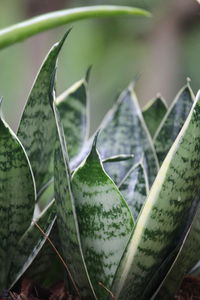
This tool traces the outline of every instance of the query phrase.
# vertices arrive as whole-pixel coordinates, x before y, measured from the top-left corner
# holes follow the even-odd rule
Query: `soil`
[[[175,300],[200,300],[200,278],[192,276],[186,276],[183,281],[182,283],[179,291],[175,297]]]

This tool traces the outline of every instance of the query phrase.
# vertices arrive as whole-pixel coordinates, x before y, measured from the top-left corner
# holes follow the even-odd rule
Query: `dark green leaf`
[[[191,109],[193,102],[194,98],[193,93],[188,83],[187,85],[182,88],[171,105],[167,112],[154,136],[154,142],[159,162],[161,164],[180,131]]]
[[[105,118],[100,127],[101,131],[99,135],[97,146],[99,150],[100,154],[103,159],[111,156],[118,155],[122,153],[127,155],[134,154],[134,158],[127,161],[120,162],[118,163],[106,164],[105,168],[107,173],[108,173],[118,185],[133,165],[141,160],[141,157],[144,156],[144,163],[148,176],[150,184],[152,184],[157,172],[158,168],[157,160],[152,141],[145,124],[135,95],[131,86],[123,92],[117,102]]]
[[[197,99],[181,131],[165,159],[161,167],[143,208],[137,223],[128,247],[120,264],[113,289],[115,296],[121,300],[126,299],[136,300],[140,298],[144,289],[145,285],[149,282],[160,265],[169,254],[177,245],[180,241],[180,233],[184,232],[188,225],[188,214],[198,192],[199,191],[200,181],[199,175],[200,171],[200,158],[199,154],[200,144],[200,98]]]
[[[74,192],[81,239],[85,260],[91,280],[98,298],[103,300],[108,298],[108,293],[99,284],[100,281],[110,290],[115,272],[128,241],[133,228],[133,219],[126,203],[113,181],[107,175],[104,170],[98,154],[96,150],[96,145],[93,145],[92,149],[84,164],[81,165],[74,173],[72,179],[73,192]]]
[[[87,83],[85,79],[82,79],[58,97],[56,100],[57,107],[59,111],[64,129],[65,136],[67,141],[69,156],[70,159],[77,155],[81,150],[83,146],[85,141],[88,139],[89,131],[88,95],[87,87]]]
[[[0,118],[0,225],[1,223],[0,232],[0,286],[0,290],[7,287],[7,278],[9,271],[12,257],[13,257],[18,241],[30,225],[32,219],[35,203],[35,187],[34,180],[30,164],[24,149],[19,140],[2,118]]]
[[[53,46],[46,58],[37,76],[26,105],[22,116],[18,131],[19,138],[24,146],[30,160],[35,178],[37,191],[38,192],[44,184],[50,180],[52,176],[53,167],[52,162],[53,153],[56,135],[55,127],[55,123],[51,107],[49,101],[49,89],[52,78],[52,75],[55,69],[57,58],[68,33],[67,33],[61,41]]]
[[[142,111],[145,122],[150,133],[152,137],[153,137],[161,122],[163,118],[167,111],[167,106],[164,99],[160,96],[157,96],[156,98],[152,100],[144,107],[143,111]]]

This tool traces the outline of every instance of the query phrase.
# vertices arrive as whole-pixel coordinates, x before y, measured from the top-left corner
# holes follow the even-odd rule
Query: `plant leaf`
[[[127,155],[134,154],[134,158],[127,161],[110,164],[106,164],[105,169],[108,174],[112,177],[116,184],[119,184],[124,177],[133,165],[140,161],[142,156],[144,156],[144,165],[147,172],[150,184],[151,185],[157,173],[158,168],[157,159],[151,139],[145,124],[135,95],[131,86],[122,93],[117,102],[106,116],[100,127],[101,130],[98,138],[97,147],[103,159],[114,155],[118,155],[122,153]]]
[[[180,249],[176,259],[169,271],[159,292],[155,299],[160,299],[167,300],[174,299],[175,292],[177,291],[185,275],[187,275],[194,265],[199,261],[200,253],[199,249],[200,249],[200,206],[199,206],[191,226]]]
[[[191,109],[193,102],[194,98],[193,93],[188,82],[187,85],[182,88],[177,95],[175,99],[168,110],[160,125],[155,134],[154,139],[154,143],[159,162],[161,164],[170,148],[175,140],[183,125]]]
[[[4,29],[0,30],[0,49],[16,43],[43,31],[65,24],[66,24],[84,19],[93,18],[118,16],[123,15],[136,15],[149,17],[151,15],[148,11],[141,9],[133,7],[122,6],[106,5],[101,5],[97,6],[94,6],[75,8],[52,12],[42,15],[36,17],[17,24]]]
[[[103,283],[108,289],[111,287],[112,282],[115,272],[128,241],[134,224],[131,214],[125,201],[112,180],[107,175],[104,171],[103,167],[96,149],[96,145],[94,144],[90,153],[85,162],[74,173],[72,177],[72,185],[75,198],[77,214],[79,224],[81,240],[85,259],[89,274],[96,293],[99,299],[107,299],[108,293],[99,284],[99,282]]]
[[[30,278],[36,282],[39,282],[42,287],[48,288],[52,287],[55,283],[55,277],[57,282],[61,281],[65,278],[66,281],[66,271],[64,267],[57,254],[50,244],[48,240],[46,240],[43,246],[34,260],[24,275],[24,278]],[[60,242],[58,230],[56,220],[49,235],[50,240],[58,251],[62,258],[62,252],[60,248]]]
[[[52,163],[54,147],[56,136],[55,122],[50,104],[49,103],[49,88],[54,70],[56,65],[57,57],[68,34],[67,32],[61,41],[53,46],[46,58],[37,76],[26,105],[22,116],[18,131],[18,136],[25,148],[31,163],[36,183],[37,192],[39,192],[42,186],[51,179],[52,175],[53,167]]]
[[[39,230],[36,226],[34,221],[29,228],[24,234],[18,242],[16,247],[14,256],[12,258],[12,263],[9,275],[9,288],[11,288],[23,274],[25,272],[32,262],[44,244],[46,239]],[[54,200],[49,205],[36,221],[42,229],[47,237],[48,236],[55,221],[55,213]]]
[[[145,201],[149,190],[147,176],[144,169],[143,165],[140,163],[132,167],[130,170],[122,181],[119,186],[119,189],[122,194],[127,202],[130,209],[132,213],[134,220],[136,221],[143,205]]]
[[[144,119],[148,129],[152,137],[153,137],[161,122],[163,118],[167,111],[167,106],[164,99],[160,96],[155,97],[157,98],[151,100],[144,108],[142,112],[143,114]]]
[[[87,297],[87,299],[96,299],[87,271],[82,251],[75,207],[74,200],[71,187],[71,177],[69,167],[68,157],[66,145],[65,140],[64,132],[57,109],[54,102],[53,108],[56,121],[57,131],[58,135],[56,144],[54,164],[54,187],[57,211],[57,219],[59,232],[63,253],[66,263],[75,282],[78,290],[77,293],[80,293],[83,297]]]
[[[1,225],[0,230],[0,238],[1,242],[0,249],[0,267],[1,271],[0,280],[0,289],[7,287],[7,277],[9,272],[11,261],[13,255],[18,241],[30,225],[34,211],[35,199],[35,184],[30,164],[24,149],[19,140],[2,118],[0,116],[0,221]]]
[[[54,198],[54,178],[52,178],[40,191],[40,192],[37,196],[37,203],[40,210],[41,212]]]
[[[70,159],[74,158],[81,150],[85,141],[88,139],[89,133],[89,115],[88,98],[87,83],[85,79],[82,79],[58,97],[56,100],[57,107],[61,118],[64,129],[65,136],[67,140],[68,150]]]
[[[199,150],[200,146],[200,98],[197,97],[192,109],[181,131],[165,159],[158,174],[143,208],[133,233],[128,247],[120,264],[114,285],[113,290],[117,298],[121,300],[126,299],[134,300],[140,298],[144,289],[145,284],[149,281],[160,265],[169,254],[176,247],[180,240],[180,233],[184,232],[188,225],[187,215],[198,191],[200,182],[199,176],[200,168]]]

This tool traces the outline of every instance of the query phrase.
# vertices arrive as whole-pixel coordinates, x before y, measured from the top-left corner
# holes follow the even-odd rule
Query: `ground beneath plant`
[[[29,279],[22,279],[21,286],[18,292],[10,292],[6,290],[2,292],[0,296],[0,300],[81,300],[80,296],[72,296],[66,288],[64,282],[60,282],[54,285],[52,288],[48,289],[42,288],[35,283]],[[200,278],[192,276],[188,276],[184,278],[184,279],[178,292],[175,297],[175,300],[200,300]]]

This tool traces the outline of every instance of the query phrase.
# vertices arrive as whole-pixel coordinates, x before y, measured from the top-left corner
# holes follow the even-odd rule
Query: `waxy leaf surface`
[[[145,124],[135,95],[131,87],[130,87],[123,92],[117,102],[107,115],[102,123],[100,127],[101,131],[99,135],[97,146],[101,156],[104,159],[111,156],[122,154],[131,155],[129,154],[134,154],[134,158],[127,161],[116,163],[106,164],[105,170],[118,185],[132,166],[136,163],[140,161],[142,156],[144,157],[144,165],[147,172],[150,184],[151,185],[157,173],[157,160],[152,141]]]
[[[76,156],[81,150],[84,144],[88,137],[89,131],[89,125],[88,102],[88,98],[87,83],[85,79],[83,79],[76,83],[68,90],[59,96],[56,100],[57,106],[62,122],[64,129],[65,136],[67,140],[68,149],[69,157],[70,159]]]
[[[0,271],[0,290],[7,287],[7,278],[10,268],[12,258],[16,249],[17,243],[29,226],[31,222],[34,210],[35,200],[35,186],[32,172],[28,158],[23,147],[16,136],[5,122],[0,117],[0,225]]]
[[[65,261],[76,284],[77,289],[81,296],[86,297],[89,299],[96,299],[90,281],[83,256],[79,234],[79,231],[76,213],[74,199],[72,192],[71,183],[71,177],[69,167],[68,157],[66,145],[65,140],[64,131],[61,123],[59,114],[56,107],[54,102],[54,112],[56,120],[57,132],[57,139],[55,152],[54,167],[54,186],[55,196],[57,211],[57,219],[58,227],[61,243],[63,254]]]
[[[167,106],[163,98],[159,96],[158,97],[152,100],[144,107],[143,111],[142,111],[145,122],[150,133],[152,137],[153,137],[161,122],[163,118],[167,111]]]
[[[72,182],[73,192],[75,196],[76,208],[80,231],[80,235],[85,259],[89,274],[98,299],[107,299],[108,294],[98,282],[102,282],[109,290],[111,286],[115,272],[124,251],[133,228],[133,219],[130,211],[126,203],[114,182],[108,176],[104,170],[94,144],[91,151],[84,163],[73,173]]]
[[[148,183],[147,176],[144,169],[143,165],[140,163],[139,164],[135,166],[130,170],[122,181],[119,186],[119,189],[127,203],[132,213],[134,220],[136,221],[147,196],[149,188],[148,187]]]
[[[180,131],[190,111],[193,104],[193,94],[188,83],[187,85],[182,88],[171,105],[164,117],[158,129],[155,134],[154,139],[154,143],[159,162],[161,164]]]
[[[200,144],[200,99],[197,99],[181,131],[165,159],[160,169],[143,208],[133,233],[128,247],[120,264],[113,289],[115,296],[121,300],[126,299],[142,299],[142,293],[144,290],[144,283],[149,282],[159,266],[164,260],[176,247],[180,240],[180,229],[183,233],[188,225],[187,217],[200,186],[200,158],[199,154]]]
[[[49,101],[49,91],[53,73],[56,65],[57,58],[67,35],[67,33],[61,41],[53,46],[46,58],[37,76],[24,110],[20,123],[18,131],[18,136],[24,146],[30,160],[33,171],[35,177],[37,192],[39,192],[42,186],[51,179],[53,168],[52,161],[56,135],[55,123],[51,107]]]
[[[17,281],[24,273],[33,261],[40,250],[44,244],[46,240],[46,236],[48,236],[54,223],[56,218],[55,205],[54,201],[52,201],[43,213],[32,223],[28,229],[24,234],[18,241],[15,252],[12,258],[12,262],[10,271],[9,276],[9,286],[7,287],[12,287]],[[36,227],[35,223],[36,221],[45,234],[45,236],[41,233],[39,229]]]

